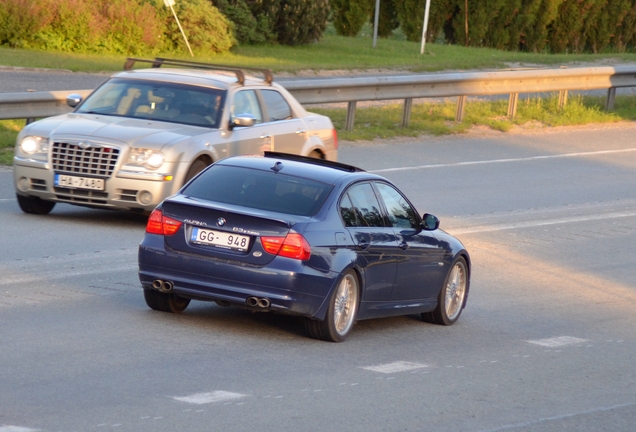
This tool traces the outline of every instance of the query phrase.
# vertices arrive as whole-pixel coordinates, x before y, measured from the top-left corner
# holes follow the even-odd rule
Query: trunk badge
[[[217,225],[220,226],[224,226],[226,224],[226,220],[223,218],[219,218],[217,221]]]

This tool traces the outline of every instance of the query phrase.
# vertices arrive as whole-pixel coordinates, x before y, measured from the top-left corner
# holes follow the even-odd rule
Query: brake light
[[[261,242],[265,251],[271,254],[305,261],[309,259],[311,254],[311,249],[309,244],[302,235],[295,233],[291,233],[284,237],[261,237]]]
[[[338,149],[338,138],[337,131],[334,127],[334,129],[332,129],[332,133],[334,145],[334,149]]]
[[[148,220],[146,231],[147,233],[165,235],[174,235],[178,231],[182,224],[183,223],[179,221],[168,217],[162,214],[161,210],[155,209],[151,214]]]

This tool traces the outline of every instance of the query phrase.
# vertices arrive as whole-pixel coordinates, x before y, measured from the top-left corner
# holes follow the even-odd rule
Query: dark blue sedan
[[[470,256],[459,240],[439,229],[439,219],[429,214],[419,215],[405,196],[388,180],[355,167],[334,162],[266,151],[265,156],[243,156],[224,159],[210,166],[152,212],[139,251],[139,275],[147,305],[153,309],[166,312],[181,312],[194,300],[213,301],[222,306],[234,305],[257,311],[269,311],[305,317],[308,331],[312,337],[329,341],[342,341],[349,335],[356,320],[419,313],[424,321],[451,326],[459,317],[468,297],[470,274]]]

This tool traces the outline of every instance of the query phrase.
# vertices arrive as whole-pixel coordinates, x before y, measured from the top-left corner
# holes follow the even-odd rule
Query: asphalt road
[[[204,431],[217,430],[336,431],[633,431],[636,420],[636,206],[636,124],[613,127],[570,129],[547,133],[485,134],[373,144],[342,145],[339,159],[382,174],[397,183],[412,198],[419,211],[438,214],[445,229],[461,238],[472,254],[474,269],[468,306],[457,324],[448,328],[423,323],[416,316],[360,321],[345,344],[332,344],[309,339],[297,319],[195,302],[180,316],[152,311],[145,305],[136,275],[136,250],[146,223],[140,216],[58,205],[49,216],[22,215],[14,198],[11,170],[0,171],[0,372],[0,431]]]

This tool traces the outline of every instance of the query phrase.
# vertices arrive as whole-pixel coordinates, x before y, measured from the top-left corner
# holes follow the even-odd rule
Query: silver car
[[[128,70],[132,66],[132,60],[152,62],[153,68],[129,70],[114,75],[83,101],[79,95],[70,95],[66,102],[76,110],[68,114],[47,118],[27,125],[18,135],[14,159],[14,177],[18,203],[25,213],[48,214],[57,201],[96,208],[111,208],[149,212],[166,197],[174,194],[196,174],[215,161],[237,154],[262,154],[265,150],[337,160],[337,134],[329,118],[308,112],[281,86],[273,82],[272,74],[264,70],[264,80],[246,76],[242,70],[165,59],[151,60],[133,59],[127,63]],[[163,65],[187,66],[187,68],[158,68]]]

